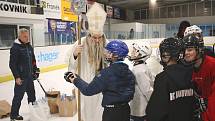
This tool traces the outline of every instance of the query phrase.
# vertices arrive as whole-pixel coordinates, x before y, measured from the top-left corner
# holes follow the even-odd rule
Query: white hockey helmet
[[[144,62],[150,57],[152,53],[152,49],[149,43],[143,42],[144,43],[140,43],[136,44],[138,43],[134,43],[133,42],[132,47],[136,49],[136,52],[133,54],[137,56],[132,56],[132,60],[143,60]]]
[[[199,43],[201,43],[202,47],[204,46],[204,42],[203,38],[202,31],[197,25],[192,25],[194,26],[187,27],[184,33],[184,37],[191,35],[197,36],[201,39],[199,39]]]
[[[194,26],[187,27],[184,33],[184,36],[195,34],[200,34],[198,35],[202,36],[202,30],[196,25],[192,25]]]

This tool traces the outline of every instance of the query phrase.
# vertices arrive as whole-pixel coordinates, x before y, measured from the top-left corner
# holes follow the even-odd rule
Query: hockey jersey
[[[164,71],[157,75],[155,79],[154,86],[154,90],[149,101],[146,109],[147,121],[192,121],[193,119],[193,115],[194,109],[193,105],[195,98],[194,100],[192,85],[191,81],[192,77],[192,68],[186,67],[185,67],[181,64],[176,64],[165,67]]]
[[[215,81],[215,58],[213,58],[209,56],[205,56],[202,64],[199,69],[199,70],[193,72],[192,78],[193,80],[196,84],[199,92],[202,97],[208,99],[208,106],[207,111],[203,113],[203,117],[204,121],[215,121]]]

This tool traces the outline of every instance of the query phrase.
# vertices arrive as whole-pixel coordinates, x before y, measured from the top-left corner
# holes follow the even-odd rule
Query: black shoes
[[[23,120],[23,117],[19,115],[20,116],[18,116],[14,119],[9,120],[11,121]]]

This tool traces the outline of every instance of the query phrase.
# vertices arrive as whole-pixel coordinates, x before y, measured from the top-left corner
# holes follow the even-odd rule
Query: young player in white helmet
[[[132,53],[130,57],[130,61],[131,60],[135,62],[139,62],[140,60],[145,62],[151,55],[152,53],[152,49],[149,43],[140,43],[136,44],[138,43],[133,43],[132,46],[133,48]]]
[[[195,35],[199,37],[200,38],[199,41],[200,39],[199,43],[203,45],[201,46],[204,46],[203,35],[202,36],[202,31],[198,26],[194,25],[191,26],[186,28],[185,32],[184,33],[184,37],[190,35]]]
[[[134,99],[132,100],[130,104],[131,106],[131,120],[134,121],[141,121],[145,120],[145,110],[149,99],[153,90],[152,85],[153,85],[154,77],[155,76],[152,76],[151,72],[148,68],[146,64],[146,60],[150,57],[152,53],[152,49],[150,45],[147,43],[133,43],[132,46],[131,54],[130,55],[129,60],[134,62],[134,66],[132,70],[136,78],[135,89]]]
[[[186,28],[185,33],[184,31],[184,36],[190,35],[193,34],[199,34],[199,36],[202,36],[202,31],[198,26],[194,25],[191,26]]]

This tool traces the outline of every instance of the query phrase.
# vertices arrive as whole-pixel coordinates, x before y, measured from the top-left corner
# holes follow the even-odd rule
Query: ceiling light
[[[154,6],[156,4],[156,0],[150,0],[151,5]]]

